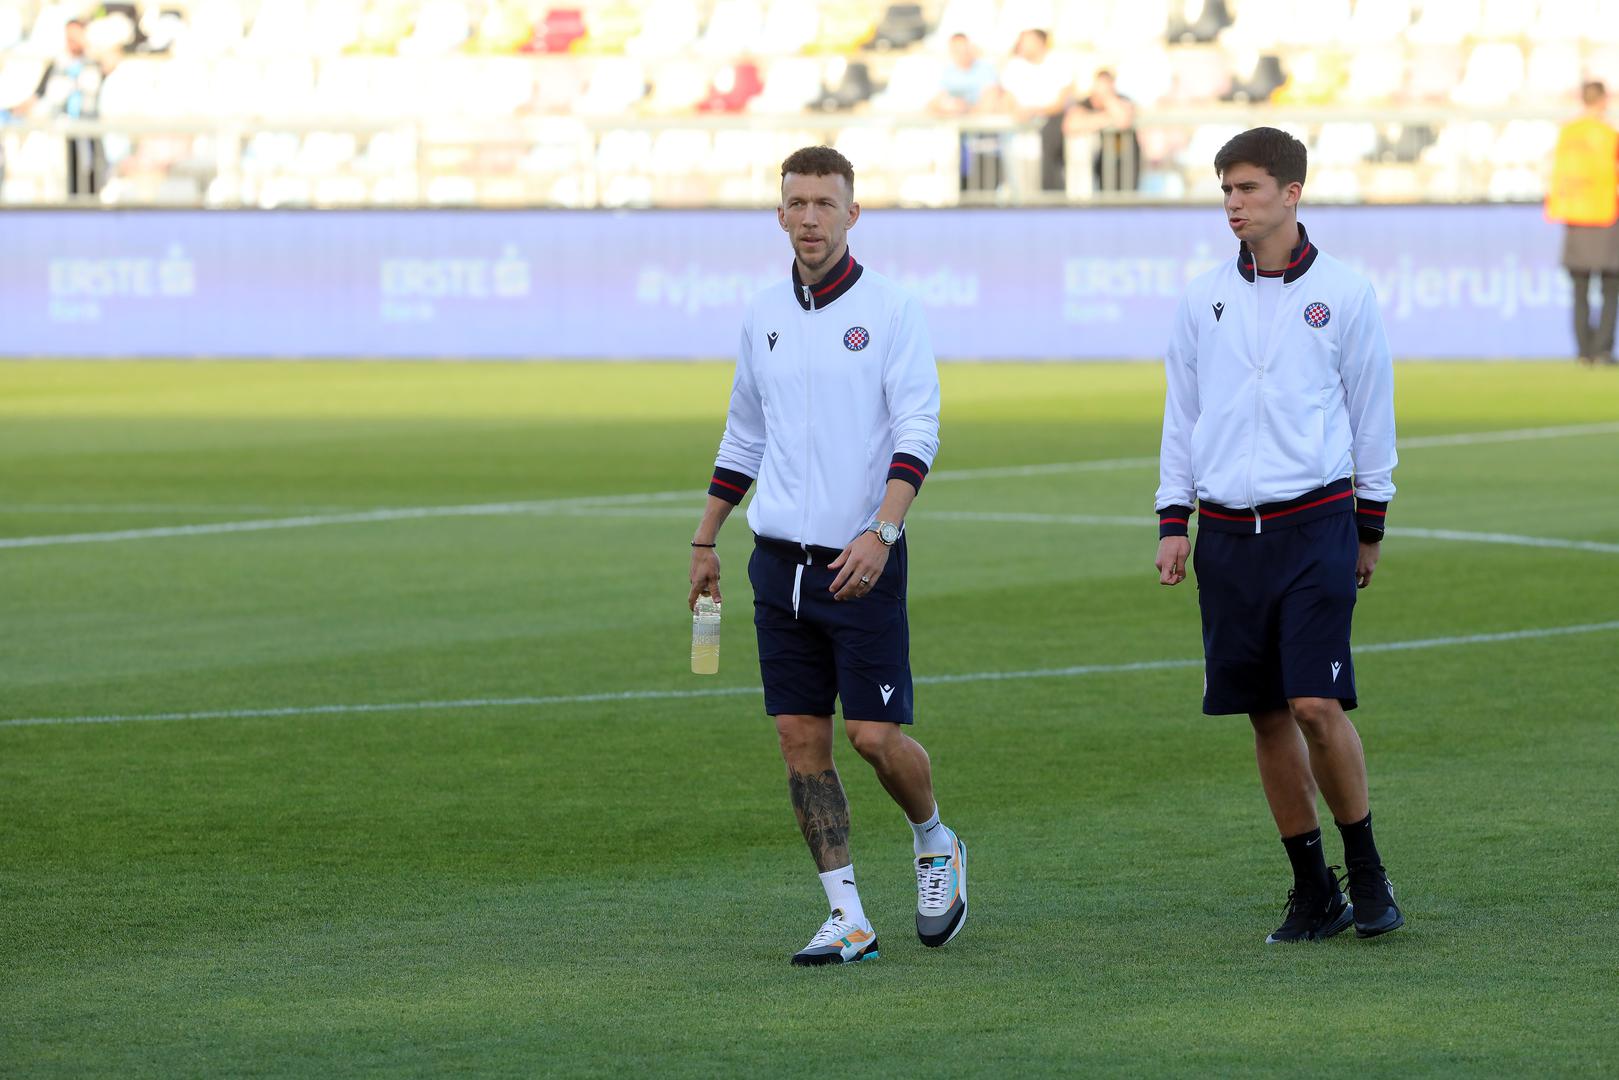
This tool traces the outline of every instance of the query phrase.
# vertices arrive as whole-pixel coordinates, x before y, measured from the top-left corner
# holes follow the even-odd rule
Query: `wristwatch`
[[[892,546],[900,536],[900,525],[880,520],[873,523],[867,531],[874,532],[885,546]]]

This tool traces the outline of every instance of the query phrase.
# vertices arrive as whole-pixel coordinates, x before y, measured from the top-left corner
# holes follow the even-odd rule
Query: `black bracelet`
[[[692,542],[690,547],[697,548],[704,548],[713,549],[717,547],[717,545],[713,543],[703,544],[705,543]]]

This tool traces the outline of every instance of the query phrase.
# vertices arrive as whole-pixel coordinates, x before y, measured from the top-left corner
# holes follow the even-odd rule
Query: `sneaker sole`
[[[796,954],[790,960],[791,965],[807,967],[820,966],[841,966],[880,958],[877,941],[875,937],[869,946],[853,957],[845,958],[839,953],[814,954],[812,955]]]
[[[1356,938],[1367,939],[1375,938],[1391,932],[1404,926],[1405,922],[1403,914],[1398,914],[1394,922],[1384,927],[1366,930],[1356,926]]]
[[[967,845],[957,836],[956,841],[960,848],[961,858],[960,914],[947,934],[941,939],[929,939],[918,930],[918,938],[925,947],[936,948],[942,947],[954,939],[964,926],[967,918],[967,862],[968,858]]]

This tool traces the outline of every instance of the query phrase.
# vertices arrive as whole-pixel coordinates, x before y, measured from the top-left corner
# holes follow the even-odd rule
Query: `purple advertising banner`
[[[507,212],[0,211],[0,357],[726,358],[735,350],[743,304],[750,293],[787,275],[791,251],[769,211]],[[1176,301],[1188,279],[1236,252],[1218,207],[870,211],[849,235],[856,258],[920,296],[940,358],[1075,360],[1160,356]],[[1317,246],[1369,275],[1376,288],[1396,357],[1559,357],[1571,350],[1570,284],[1558,265],[1560,234],[1533,206],[1313,207],[1302,216]]]

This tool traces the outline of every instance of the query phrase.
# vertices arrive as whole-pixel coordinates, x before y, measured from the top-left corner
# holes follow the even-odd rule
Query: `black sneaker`
[[[1378,864],[1351,865],[1348,875],[1349,892],[1353,902],[1353,919],[1357,937],[1370,938],[1395,930],[1404,925],[1404,918],[1395,901],[1393,888],[1385,874],[1384,867]]]
[[[1304,892],[1297,889],[1289,890],[1283,924],[1265,938],[1267,944],[1326,940],[1347,928],[1354,917],[1353,909],[1346,901],[1336,878],[1332,878],[1330,894],[1326,896],[1314,891]]]

